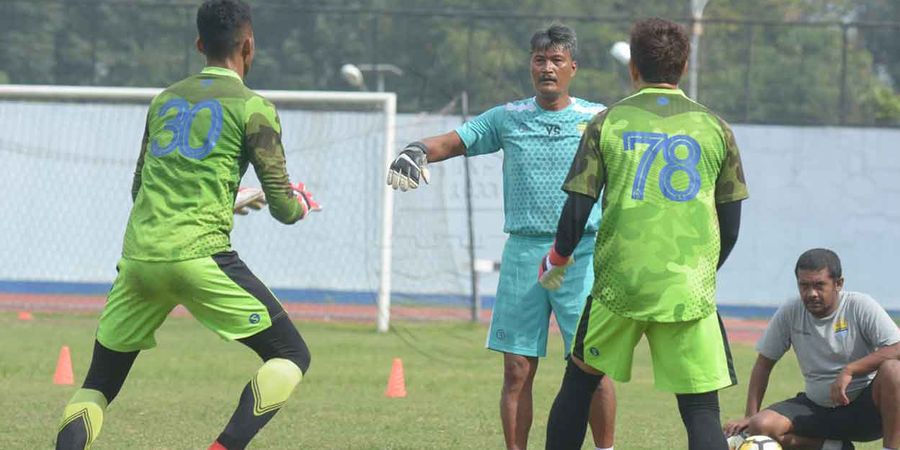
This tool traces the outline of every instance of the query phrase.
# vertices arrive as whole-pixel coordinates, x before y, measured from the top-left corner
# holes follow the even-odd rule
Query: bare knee
[[[507,355],[504,359],[504,380],[503,389],[506,391],[519,391],[533,378],[535,369],[532,365],[536,365],[536,357],[533,362],[531,358],[514,355]]]
[[[792,425],[789,419],[771,410],[764,410],[751,417],[749,424],[748,430],[750,434],[755,435],[759,434],[779,439],[790,431]]]
[[[900,360],[892,359],[881,362],[877,370],[878,372],[877,378],[883,378],[885,382],[897,385],[900,381]]]
[[[609,376],[604,376],[598,384],[594,395],[598,395],[603,392],[610,396],[614,396],[615,392],[613,383]]]
[[[886,360],[878,367],[876,376],[872,384],[873,392],[873,399],[876,405],[881,408],[886,405],[892,405],[896,403],[900,389],[900,360]]]

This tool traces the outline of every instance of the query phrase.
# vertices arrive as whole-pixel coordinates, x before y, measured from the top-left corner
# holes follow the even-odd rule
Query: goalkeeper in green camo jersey
[[[155,347],[154,333],[177,303],[185,306],[199,322],[225,339],[236,340],[254,350],[264,362],[241,393],[236,410],[210,449],[243,449],[283,405],[310,366],[309,349],[277,299],[231,249],[229,236],[233,223],[233,209],[240,179],[251,163],[260,179],[272,215],[282,223],[293,224],[318,207],[301,184],[291,185],[286,171],[279,119],[273,104],[246,88],[242,81],[253,61],[254,43],[249,6],[238,0],[208,0],[197,10],[198,50],[206,56],[207,68],[173,85],[154,98],[150,106],[132,190],[134,203],[128,223],[117,275],[99,322],[91,365],[83,385],[66,405],[56,441],[56,449],[88,449],[100,433],[107,405],[115,399],[139,351]]]
[[[545,255],[552,244],[556,225],[566,194],[557,190],[577,149],[581,135],[591,118],[605,106],[569,96],[568,85],[577,72],[575,30],[556,24],[532,35],[530,65],[533,84],[537,95],[495,107],[450,132],[409,144],[390,166],[388,184],[405,191],[429,180],[426,162],[435,162],[462,155],[470,157],[503,151],[504,229],[509,235],[503,251],[498,289],[486,345],[489,349],[503,353],[504,374],[500,405],[502,425],[507,448],[513,450],[526,448],[532,420],[532,386],[540,358],[546,355],[548,325],[551,311],[556,318],[566,349],[570,347],[586,297],[593,283],[591,266],[594,238],[600,218],[596,210],[587,224],[582,224],[584,236],[577,245],[578,260],[570,269],[570,276],[554,293],[539,285],[533,277],[522,275],[533,271],[533,259]],[[615,397],[612,382],[608,378],[594,395],[591,423],[596,449],[612,449],[614,439]]]
[[[558,223],[555,244],[540,265],[544,270],[541,282],[546,285],[559,283],[594,204],[602,193],[603,218],[595,246],[595,283],[583,310],[564,378],[548,420],[547,449],[579,449],[585,432],[590,395],[605,374],[622,383],[630,380],[633,348],[645,334],[650,346],[656,388],[675,394],[691,450],[723,450],[728,448],[720,426],[718,390],[736,383],[728,343],[715,304],[717,268],[722,265],[737,239],[741,201],[748,196],[738,149],[729,126],[706,108],[686,97],[677,85],[685,69],[690,47],[686,32],[679,25],[659,18],[636,22],[631,31],[630,75],[638,91],[595,116],[585,132],[563,188],[569,195]]]

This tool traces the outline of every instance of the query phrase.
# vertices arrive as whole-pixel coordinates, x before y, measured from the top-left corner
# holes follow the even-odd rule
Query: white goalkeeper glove
[[[314,212],[321,211],[322,209],[321,205],[312,199],[312,193],[307,190],[304,184],[299,182],[295,184],[291,184],[291,187],[295,194],[302,210],[302,214],[301,219],[305,218],[309,212]]]
[[[575,262],[573,257],[563,257],[556,252],[555,247],[551,246],[550,251],[541,260],[539,271],[539,283],[546,289],[552,291],[558,290],[561,286],[563,282],[566,269]]]
[[[427,148],[422,142],[414,142],[407,145],[390,166],[387,180],[387,184],[392,186],[395,190],[399,188],[402,192],[410,189],[416,189],[422,181],[429,184],[429,171],[427,168],[427,157],[426,152]]]
[[[247,215],[252,210],[258,210],[267,204],[264,192],[260,188],[252,187],[240,187],[236,196],[233,210],[234,214],[243,215]]]

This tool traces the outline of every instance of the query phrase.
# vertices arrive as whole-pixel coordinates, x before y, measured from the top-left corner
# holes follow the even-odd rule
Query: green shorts
[[[736,384],[736,377],[724,327],[717,313],[694,321],[669,323],[637,321],[612,313],[600,302],[589,297],[580,321],[571,353],[590,366],[608,375],[616,381],[625,382],[630,381],[634,348],[644,334],[647,338],[651,353],[655,383],[657,389],[678,394],[703,393],[717,390]]]
[[[127,352],[152,348],[156,345],[154,334],[177,304],[182,304],[202,324],[225,339],[233,340],[251,336],[270,327],[273,320],[286,313],[274,295],[253,274],[239,258],[236,252],[228,251],[207,257],[177,262],[148,262],[122,258],[117,266],[118,274],[110,292],[97,329],[97,340],[104,346],[115,351]]]
[[[500,268],[500,277],[486,345],[490,350],[531,357],[542,357],[546,355],[550,314],[554,314],[564,341],[564,347],[568,353],[584,304],[584,300],[590,292],[594,278],[592,267],[595,239],[595,234],[585,234],[573,252],[575,262],[567,269],[561,289],[552,292],[545,289],[538,283],[538,273],[541,260],[547,253],[555,239],[551,236],[542,237],[510,235],[505,245]]]

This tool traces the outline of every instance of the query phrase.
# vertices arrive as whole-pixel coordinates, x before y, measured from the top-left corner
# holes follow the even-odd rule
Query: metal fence
[[[285,2],[253,2],[258,57],[247,83],[256,89],[353,90],[338,72],[342,64],[393,64],[403,75],[385,74],[381,81],[386,90],[397,92],[400,112],[453,111],[463,90],[467,92],[472,113],[512,99],[533,95],[528,69],[528,39],[533,32],[555,20],[571,25],[579,34],[579,73],[572,85],[574,95],[610,104],[631,91],[626,68],[614,60],[608,51],[614,42],[628,39],[628,29],[635,18],[536,14],[508,11],[394,9]],[[889,22],[801,22],[704,19],[699,51],[698,99],[732,122],[801,125],[842,125],[900,127],[900,44],[900,18],[885,17]],[[126,86],[164,86],[200,68],[203,61],[194,49],[196,2],[129,0],[9,0],[0,4],[0,37],[6,44],[0,48],[0,80],[8,83]],[[375,89],[375,74],[366,73],[370,89]],[[679,20],[690,28],[690,19]]]

